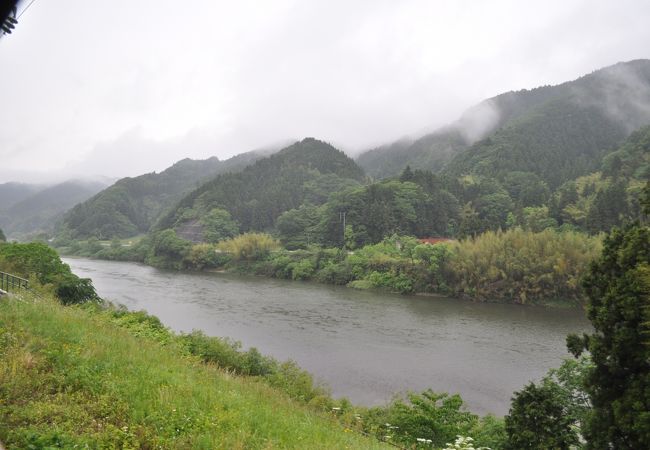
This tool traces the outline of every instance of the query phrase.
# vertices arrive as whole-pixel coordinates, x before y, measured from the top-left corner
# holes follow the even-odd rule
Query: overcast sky
[[[252,149],[268,147],[307,136],[321,138],[352,154],[406,136],[415,136],[456,119],[469,106],[499,93],[569,80],[616,62],[650,57],[650,2],[645,0],[475,1],[399,0],[288,1],[39,0],[21,18],[14,34],[0,38],[0,181],[50,181],[76,175],[117,177],[159,171],[182,158],[228,157]],[[30,2],[24,0],[19,11]]]

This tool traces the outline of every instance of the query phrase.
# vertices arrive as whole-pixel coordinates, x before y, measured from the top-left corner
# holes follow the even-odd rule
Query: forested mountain
[[[198,188],[182,199],[177,206],[162,218],[157,226],[158,229],[194,226],[201,219],[204,223],[206,217],[221,216],[237,224],[238,231],[265,230],[273,227],[278,216],[288,210],[299,207],[305,202],[320,204],[326,201],[331,193],[362,181],[364,176],[363,171],[347,156],[327,143],[311,138],[306,138],[269,157],[260,160],[237,173],[222,174]]]
[[[239,170],[263,156],[256,152],[248,152],[223,161],[215,157],[204,160],[183,159],[160,173],[151,173],[135,177],[123,178],[85,202],[77,205],[65,216],[59,234],[72,238],[96,237],[102,239],[117,237],[127,237],[146,232],[164,211],[170,207],[189,191],[216,174]]]
[[[46,186],[30,184],[13,182],[0,184],[0,211],[6,210],[15,204],[44,188]]]
[[[643,189],[650,178],[650,125],[633,132],[617,150],[608,154],[602,159],[598,171],[569,181],[560,186],[549,201],[550,213],[560,224],[569,224],[591,233],[610,230],[613,226],[620,226],[624,220],[640,219],[642,215],[640,201]]]
[[[358,162],[369,175],[380,178],[398,175],[408,164],[413,168],[439,171],[447,165],[454,175],[471,173],[497,175],[510,171],[524,171],[536,173],[553,186],[596,169],[605,152],[614,148],[633,130],[650,122],[650,60],[638,60],[606,67],[576,80],[557,85],[506,93],[487,100],[466,112],[459,121],[412,142],[404,141],[369,151],[359,156]]]
[[[452,234],[459,218],[460,210],[458,200],[444,188],[437,176],[427,171],[412,171],[406,170],[399,179],[389,179],[363,186],[353,187],[334,193],[326,203],[319,207],[309,204],[285,212],[278,219],[276,227],[283,244],[289,248],[303,248],[310,244],[319,244],[330,246],[355,248],[371,243],[380,242],[384,237],[396,234],[423,237],[448,235]]]
[[[53,231],[55,224],[65,212],[78,203],[86,200],[104,188],[106,184],[101,182],[74,180],[70,180],[65,182],[39,190],[0,212],[0,228],[4,229],[8,238],[19,239],[40,233]]]

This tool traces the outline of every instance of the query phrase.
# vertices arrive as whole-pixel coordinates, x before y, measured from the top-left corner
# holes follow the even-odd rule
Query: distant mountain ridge
[[[187,195],[167,214],[156,225],[156,229],[175,228],[187,223],[192,223],[215,208],[226,210],[239,225],[241,231],[258,230],[265,230],[273,227],[278,216],[285,211],[297,208],[306,200],[316,204],[324,203],[331,193],[362,181],[364,177],[363,170],[351,159],[341,151],[326,143],[313,138],[307,138],[289,146],[270,156],[259,160],[237,173],[222,174],[209,181]]]
[[[6,209],[0,210],[0,228],[12,239],[20,239],[42,233],[51,233],[64,213],[78,203],[86,200],[107,186],[105,183],[93,181],[69,180],[49,187],[41,186],[31,186],[26,189],[33,192],[30,196],[21,196],[21,200],[14,203]]]
[[[217,174],[239,170],[263,156],[254,151],[241,154],[223,161],[215,157],[204,160],[183,159],[160,173],[152,173],[120,179],[116,183],[84,202],[77,205],[65,215],[59,234],[74,238],[96,237],[102,239],[117,237],[128,237],[147,232],[163,212],[172,206],[185,194]]]
[[[14,205],[46,187],[42,185],[13,182],[9,182],[0,184],[0,211],[6,210]]]
[[[371,177],[382,178],[398,175],[407,166],[439,172],[448,165],[452,165],[451,173],[471,172],[483,163],[490,153],[498,153],[495,159],[521,160],[526,163],[535,158],[544,158],[544,140],[548,137],[541,134],[526,141],[508,142],[509,137],[526,133],[532,129],[543,129],[550,125],[553,129],[555,144],[559,145],[557,154],[578,144],[583,149],[566,160],[560,159],[558,163],[570,166],[579,159],[582,167],[549,181],[554,185],[574,176],[588,172],[596,167],[603,154],[617,145],[634,130],[650,122],[650,60],[637,60],[606,67],[574,80],[557,85],[505,93],[483,101],[463,114],[458,121],[413,141],[400,141],[363,153],[356,160]],[[488,149],[490,141],[480,142],[506,128],[511,129],[498,135],[499,145],[512,147],[509,151]],[[506,170],[534,171],[543,175],[548,169],[536,169],[529,164],[521,167],[511,164]],[[571,127],[576,125],[575,115],[583,116],[580,135],[571,134]],[[494,171],[500,171],[498,161],[488,161]],[[566,120],[563,127],[561,121],[550,124],[552,116]],[[598,139],[584,138],[592,132]],[[532,150],[519,155],[518,149]]]

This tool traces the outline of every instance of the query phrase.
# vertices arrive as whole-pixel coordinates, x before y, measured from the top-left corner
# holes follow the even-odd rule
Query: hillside
[[[213,364],[207,365],[188,353],[155,318],[146,318],[142,314],[64,307],[51,300],[28,297],[22,301],[4,298],[0,303],[0,392],[3,401],[0,410],[0,440],[9,448],[194,448],[198,449],[269,448],[385,448],[376,440],[345,431],[343,426],[288,395],[258,378],[238,376]]]
[[[505,93],[484,101],[464,114],[457,122],[412,142],[404,141],[375,149],[358,156],[358,163],[372,176],[380,178],[397,175],[408,165],[414,168],[439,171],[448,164],[452,174],[473,172],[497,174],[512,170],[533,172],[547,179],[548,184],[555,185],[596,168],[605,152],[615,147],[633,130],[650,122],[650,60],[638,60],[611,66],[563,84]],[[555,173],[557,167],[562,168],[561,173]]]
[[[8,238],[20,239],[33,234],[52,232],[57,221],[61,219],[62,215],[76,204],[86,200],[107,186],[103,183],[87,181],[70,180],[65,182],[43,189],[17,202],[7,209],[0,211],[0,226],[5,232]]]
[[[306,201],[315,204],[324,203],[330,194],[348,186],[358,184],[363,178],[363,171],[349,158],[342,152],[328,144],[312,138],[307,138],[290,146],[271,156],[260,160],[240,172],[223,174],[206,183],[183,198],[176,207],[163,217],[157,225],[158,229],[182,227],[196,222],[215,209],[225,210],[238,225],[239,231],[264,230],[273,227],[278,216],[288,210],[297,208]]]
[[[128,237],[147,232],[151,226],[166,209],[170,207],[189,191],[216,174],[240,170],[260,157],[257,152],[248,152],[223,161],[215,157],[204,160],[183,159],[160,173],[151,173],[135,177],[123,178],[85,202],[74,207],[64,218],[59,234],[72,238],[81,238],[96,237],[102,239],[117,237]]]
[[[0,184],[0,211],[6,210],[15,204],[23,200],[44,188],[43,186],[31,184],[12,182]]]

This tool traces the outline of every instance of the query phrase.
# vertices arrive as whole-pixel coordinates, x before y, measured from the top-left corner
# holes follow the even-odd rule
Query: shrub
[[[185,267],[200,270],[207,268],[214,268],[223,266],[229,262],[231,258],[228,254],[219,251],[213,244],[194,244],[190,249],[184,261]]]
[[[99,299],[90,279],[82,279],[73,274],[67,264],[63,263],[55,250],[42,243],[5,243],[0,245],[0,268],[26,278],[34,279],[38,283],[44,286],[52,286],[57,297],[63,304],[77,304]]]
[[[218,248],[226,252],[230,253],[234,260],[256,260],[267,256],[273,250],[280,248],[279,242],[271,236],[265,233],[246,233],[233,238],[219,243]]]

